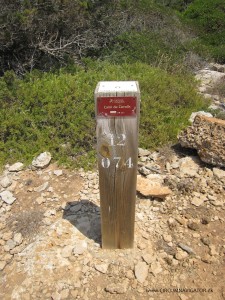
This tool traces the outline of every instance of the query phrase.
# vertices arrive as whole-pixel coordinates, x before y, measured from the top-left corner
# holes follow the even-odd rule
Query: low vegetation
[[[0,25],[2,29],[0,36],[0,106],[1,125],[0,130],[0,165],[18,160],[30,163],[32,157],[42,151],[49,150],[56,160],[68,165],[91,167],[95,161],[95,123],[93,93],[97,82],[103,80],[137,80],[140,84],[142,97],[140,131],[140,147],[154,148],[175,140],[179,130],[186,126],[191,112],[208,107],[206,102],[196,92],[196,84],[191,73],[210,59],[224,64],[225,16],[224,0],[151,0],[121,0],[117,1],[101,0],[64,1],[60,0],[39,1],[35,0],[12,1],[0,0]],[[223,93],[223,84],[217,88]]]
[[[74,67],[69,70],[62,69],[55,73],[43,73],[36,71],[27,74],[23,80],[18,79],[12,71],[8,71],[0,80],[1,102],[0,117],[1,121],[0,136],[0,158],[1,164],[10,163],[20,160],[30,163],[33,156],[48,149],[53,155],[54,159],[68,165],[79,166],[90,168],[95,161],[95,122],[93,92],[98,81],[117,80],[137,80],[140,84],[142,100],[141,105],[140,138],[140,146],[147,148],[154,148],[170,141],[174,141],[179,130],[185,127],[190,113],[195,110],[204,109],[206,105],[204,101],[196,92],[196,84],[191,76],[182,73],[171,74],[158,68],[154,68],[142,63],[133,63],[117,65],[106,62],[97,62],[90,60],[86,62],[86,69],[79,67]]]

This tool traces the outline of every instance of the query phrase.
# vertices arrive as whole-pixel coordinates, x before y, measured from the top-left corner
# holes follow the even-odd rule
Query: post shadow
[[[101,226],[100,207],[88,200],[81,200],[79,201],[75,201],[67,202],[66,206],[63,211],[63,219],[67,220],[74,226],[84,235],[89,239],[91,239],[95,241],[93,242],[100,244],[101,247]]]

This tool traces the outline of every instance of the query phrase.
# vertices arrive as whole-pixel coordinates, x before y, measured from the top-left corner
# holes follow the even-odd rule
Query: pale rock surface
[[[107,293],[108,292],[112,294],[125,294],[127,290],[127,284],[125,283],[120,283],[114,284],[116,283],[112,283],[108,285],[107,285],[105,289]]]
[[[146,156],[150,155],[151,152],[148,150],[140,148],[138,148],[138,153],[139,157]]]
[[[87,249],[87,242],[85,241],[77,241],[75,246],[73,248],[73,255],[80,255],[84,253]]]
[[[106,264],[96,264],[95,267],[95,269],[101,273],[106,274],[108,269],[108,266],[110,265]]]
[[[179,164],[180,172],[184,175],[192,176],[196,176],[198,172],[199,168],[199,163],[198,165],[199,160],[198,157],[185,157],[180,159]]]
[[[202,111],[197,111],[199,112],[193,112],[190,117],[189,120],[192,124],[194,120],[197,115],[199,115],[208,117],[212,117],[214,116],[210,113]]]
[[[151,180],[144,178],[141,176],[137,176],[137,191],[141,193],[142,195],[146,196],[150,196],[159,198],[163,199],[167,196],[171,194],[172,192],[168,187],[164,186],[157,182],[152,182]]]
[[[35,168],[40,168],[42,169],[48,166],[51,160],[51,158],[52,158],[50,153],[48,152],[43,152],[32,161],[32,166]]]
[[[7,188],[8,187],[12,184],[12,180],[7,176],[6,176],[2,178],[0,182],[0,184],[3,188]]]
[[[221,180],[224,180],[225,178],[225,170],[220,169],[216,168],[213,168],[213,173],[215,177]]]
[[[192,204],[197,207],[202,205],[204,203],[204,199],[203,198],[193,197],[193,199],[191,201]]]
[[[146,279],[148,275],[148,269],[149,269],[148,265],[144,262],[137,262],[139,263],[135,265],[135,276],[138,282],[143,283]]]
[[[196,149],[201,160],[205,162],[216,166],[225,167],[225,149],[224,145],[225,137],[225,120],[224,120],[202,116],[196,116],[192,126],[187,127],[184,131],[182,131],[178,137],[180,143],[182,147],[191,148]]]
[[[24,164],[20,162],[18,162],[14,164],[9,167],[8,171],[11,172],[18,172],[22,170],[23,170],[24,166]]]
[[[10,205],[13,204],[13,203],[16,199],[11,192],[6,190],[6,191],[1,192],[0,195],[1,199],[6,203]]]

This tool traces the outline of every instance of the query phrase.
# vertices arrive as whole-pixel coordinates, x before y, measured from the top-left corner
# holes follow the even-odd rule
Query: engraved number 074
[[[109,168],[111,164],[110,159],[108,158],[102,158],[101,164],[103,168]],[[125,163],[125,164],[128,168],[132,168],[133,166],[132,159],[130,156]],[[115,157],[112,159],[116,161],[116,168],[119,168],[119,164],[121,160],[121,157]]]

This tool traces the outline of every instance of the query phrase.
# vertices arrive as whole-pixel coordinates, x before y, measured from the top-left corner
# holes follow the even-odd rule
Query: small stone
[[[80,255],[84,253],[87,249],[87,242],[85,241],[77,241],[76,245],[75,246],[72,251],[73,255]]]
[[[150,269],[154,276],[162,272],[161,264],[157,261],[156,261],[152,263]]]
[[[147,264],[149,265],[155,260],[154,256],[148,253],[146,255],[145,253],[142,257]]]
[[[55,292],[51,295],[52,300],[61,300],[61,296],[60,295],[57,291]]]
[[[138,243],[138,248],[142,250],[144,250],[146,248],[146,244],[142,242],[140,243]]]
[[[178,245],[181,249],[185,251],[189,254],[195,254],[195,251],[194,253],[193,249],[186,245],[182,243],[179,243]]]
[[[169,188],[156,183],[152,183],[151,180],[144,178],[140,176],[137,176],[137,191],[141,193],[144,196],[149,196],[163,199],[167,196],[171,194],[172,192]]]
[[[201,242],[205,245],[209,246],[210,245],[210,241],[208,237],[202,237],[201,240]]]
[[[172,236],[167,234],[164,234],[163,237],[164,241],[167,242],[172,242]]]
[[[76,299],[78,295],[78,290],[71,290],[70,292],[72,297],[74,297],[71,299]]]
[[[188,300],[189,299],[188,296],[185,295],[185,294],[181,294],[179,295],[180,299],[181,300]]]
[[[0,271],[3,271],[7,263],[5,262],[7,261],[0,261]]]
[[[69,291],[70,293],[69,289],[63,289],[60,293],[60,294],[61,299],[67,299],[69,296]]]
[[[146,279],[148,275],[148,268],[149,268],[147,264],[144,262],[137,262],[139,263],[135,265],[135,276],[138,282],[143,283]]]
[[[219,180],[225,179],[225,171],[221,169],[215,168],[213,168],[213,173],[216,178],[221,179]]]
[[[24,164],[20,162],[18,162],[14,164],[9,167],[8,171],[11,172],[18,172],[22,170],[23,170],[24,166]]]
[[[5,249],[9,251],[13,249],[14,247],[15,249],[16,243],[14,240],[11,239],[7,241],[5,247]]]
[[[9,231],[11,232],[6,232],[2,235],[2,239],[5,241],[7,241],[13,238],[13,232]]]
[[[44,213],[45,218],[46,217],[49,217],[53,215],[56,215],[56,210],[55,209],[51,209],[47,211]]]
[[[106,264],[96,264],[95,267],[96,270],[104,274],[106,274],[108,269],[108,266],[110,265]]]
[[[199,160],[198,158],[193,156],[194,157],[185,157],[180,159],[179,161],[179,165],[181,174],[193,177],[197,175],[199,168]]]
[[[206,216],[204,216],[203,218],[202,216],[201,223],[205,225],[206,225],[210,223],[210,218]]]
[[[195,238],[199,238],[200,236],[200,234],[195,232],[191,235]]]
[[[191,203],[197,207],[202,205],[204,203],[204,199],[203,198],[193,197],[193,200],[192,198]]]
[[[62,257],[67,258],[69,258],[72,254],[73,246],[72,245],[68,245],[64,247],[61,252]]]
[[[187,256],[188,258],[188,253],[180,249],[179,248],[176,254],[175,253],[175,258],[178,260],[182,260],[186,258]]]
[[[209,245],[210,251],[210,253],[209,253],[211,256],[218,255],[218,252],[216,250],[216,246],[214,245]]]
[[[127,282],[126,284],[122,283],[116,283],[118,284],[112,283],[108,285],[107,285],[105,289],[105,291],[110,293],[113,294],[125,294],[127,291]]]
[[[2,178],[0,182],[0,185],[4,188],[5,188],[9,187],[12,183],[11,179],[7,176],[6,176]]]
[[[210,113],[202,111],[197,111],[199,112],[193,112],[190,117],[189,120],[192,124],[194,120],[197,115],[200,115],[208,117],[212,117],[214,116]]]
[[[39,205],[45,202],[45,201],[44,197],[41,196],[37,198],[36,201]]]
[[[42,191],[46,190],[47,186],[48,187],[49,184],[50,183],[46,182],[41,185],[35,188],[34,189],[35,192],[42,192]]]
[[[6,190],[6,191],[1,192],[0,195],[1,199],[6,203],[10,205],[13,204],[13,203],[16,199],[11,192]]]
[[[189,222],[187,226],[188,226],[189,229],[196,231],[199,229],[199,225],[195,222]]]
[[[55,170],[54,169],[53,174],[57,176],[57,177],[62,175],[63,173],[63,171],[61,170]]]
[[[17,245],[19,245],[23,242],[23,238],[21,233],[16,233],[14,236],[13,240],[15,241]]]
[[[139,148],[138,149],[138,156],[140,157],[144,156],[148,156],[152,153],[150,151],[145,149]]]
[[[50,153],[48,152],[44,152],[42,153],[32,161],[32,166],[36,168],[40,168],[42,169],[48,166],[51,160],[51,158],[52,158]]]
[[[216,207],[222,207],[224,203],[222,202],[224,201],[215,200],[217,201],[212,201],[211,204]]]
[[[130,280],[134,278],[134,274],[132,270],[129,270],[127,271],[125,277],[126,275],[126,278],[130,279]]]

